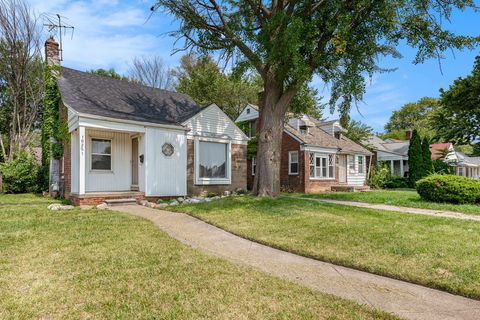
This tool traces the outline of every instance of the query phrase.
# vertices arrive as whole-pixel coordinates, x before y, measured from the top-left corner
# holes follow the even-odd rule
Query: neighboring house
[[[281,187],[283,191],[306,192],[317,192],[331,190],[353,190],[366,188],[365,184],[367,167],[366,156],[372,155],[368,150],[344,136],[344,130],[337,121],[321,121],[305,115],[300,118],[294,118],[289,120],[283,131],[281,157]],[[250,136],[256,131],[256,126],[259,114],[257,107],[249,104],[245,108],[235,122],[249,125],[243,126]],[[248,160],[248,185],[252,187],[254,177],[256,173],[256,159]]]
[[[179,93],[147,87],[134,83],[96,75],[62,67],[58,83],[61,95],[60,112],[62,118],[68,122],[69,139],[65,146],[62,166],[63,170],[65,196],[77,204],[94,204],[109,199],[121,198],[152,199],[200,194],[208,192],[223,192],[246,188],[246,154],[247,136],[214,104],[201,109],[190,97]],[[46,42],[47,60],[58,61],[58,45],[51,38]]]
[[[364,143],[365,146],[373,150],[372,163],[386,162],[390,170],[392,176],[399,176],[404,177],[408,176],[408,152],[411,135],[411,130],[406,130],[406,141],[390,139],[383,140],[376,136],[370,136]],[[470,157],[455,150],[452,143],[440,143],[436,144],[430,144],[431,160],[439,159],[455,167],[455,174],[457,175],[475,178],[480,178],[480,157]]]
[[[371,136],[362,144],[373,151],[371,163],[373,164],[377,164],[381,162],[386,162],[390,170],[391,175],[394,176],[406,177],[408,174],[408,155],[409,141],[411,137],[411,132],[407,130],[406,135],[407,140],[403,141],[399,140],[389,139],[384,140],[374,135]]]
[[[464,154],[455,150],[452,143],[444,143],[442,144],[431,144],[430,148],[432,160],[436,160],[437,159],[442,160],[454,167],[455,167],[455,174],[461,176],[469,177],[471,178],[480,179],[480,157],[471,157]]]

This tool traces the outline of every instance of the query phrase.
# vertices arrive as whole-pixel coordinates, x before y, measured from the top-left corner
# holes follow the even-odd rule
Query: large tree
[[[358,143],[361,143],[366,141],[368,137],[372,135],[373,133],[373,128],[366,124],[356,120],[351,119],[348,123],[345,128],[347,131],[345,135],[350,139]]]
[[[470,144],[480,139],[480,56],[476,56],[473,72],[464,78],[459,78],[446,90],[441,89],[440,106],[434,114],[432,123],[437,132],[437,136],[441,139],[461,144]]]
[[[413,63],[419,63],[428,58],[439,58],[442,52],[451,48],[472,47],[478,38],[456,35],[442,28],[442,21],[450,17],[452,10],[458,8],[462,10],[476,5],[470,0],[359,0],[345,1],[305,0],[261,1],[239,0],[158,0],[151,10],[164,9],[180,20],[180,26],[172,35],[185,40],[182,50],[197,49],[201,51],[220,51],[221,56],[227,59],[233,57],[239,62],[248,64],[254,67],[263,80],[263,93],[260,100],[260,129],[258,140],[257,174],[255,175],[254,192],[262,196],[266,195],[275,196],[280,192],[280,158],[284,117],[290,103],[299,90],[316,75],[331,87],[330,107],[338,109],[344,117],[348,114],[351,103],[361,99],[365,90],[366,76],[382,69],[377,66],[378,57],[384,55],[400,56],[394,47],[402,40],[418,50]]]
[[[431,116],[438,105],[438,99],[427,97],[423,97],[419,101],[405,104],[398,110],[393,112],[392,115],[387,123],[384,127],[387,135],[396,136],[399,131],[403,140],[405,137],[405,129],[417,129],[422,136],[427,136],[431,138],[435,135],[431,128]]]

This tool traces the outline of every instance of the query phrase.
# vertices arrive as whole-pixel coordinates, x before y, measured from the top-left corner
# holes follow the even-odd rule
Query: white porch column
[[[400,162],[400,173],[401,177],[404,177],[404,170],[403,163],[403,159],[401,159]]]
[[[393,177],[394,173],[394,160],[390,160],[390,166],[391,174]]]
[[[81,125],[78,129],[79,135],[79,166],[78,175],[79,187],[78,191],[79,195],[84,195],[85,193],[85,188],[86,172],[85,168],[86,162],[86,140],[85,127]]]

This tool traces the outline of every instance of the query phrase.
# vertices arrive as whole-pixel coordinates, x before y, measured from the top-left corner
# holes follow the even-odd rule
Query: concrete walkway
[[[343,200],[323,199],[316,198],[294,197],[292,196],[291,198],[320,202],[336,204],[350,206],[373,209],[387,211],[391,211],[414,214],[442,217],[459,219],[463,220],[467,220],[480,221],[480,216],[470,215],[458,212],[450,211],[446,211],[427,209],[414,208],[380,204],[376,204],[360,202]]]
[[[234,235],[186,214],[170,212],[130,205],[113,207],[112,210],[124,212],[150,220],[163,231],[183,243],[235,263],[253,267],[278,277],[285,278],[305,286],[322,292],[331,294],[395,314],[407,319],[480,319],[480,301],[473,300],[401,281],[327,263],[289,253],[256,243]]]

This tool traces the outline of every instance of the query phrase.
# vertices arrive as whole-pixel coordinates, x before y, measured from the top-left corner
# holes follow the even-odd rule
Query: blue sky
[[[174,30],[178,23],[168,16],[160,12],[156,13],[149,19],[150,13],[149,9],[154,1],[139,1],[101,0],[93,1],[39,0],[29,0],[37,13],[59,14],[65,17],[65,21],[76,27],[72,39],[68,33],[63,41],[64,58],[63,65],[81,70],[97,68],[114,68],[121,73],[126,72],[129,63],[133,57],[144,55],[157,55],[162,57],[165,63],[171,67],[177,66],[182,53],[172,54],[174,39],[164,34],[169,31]],[[403,45],[398,48],[405,58],[399,59],[385,59],[378,61],[382,67],[399,69],[391,73],[375,75],[369,84],[363,102],[359,102],[359,113],[353,106],[351,114],[352,118],[365,122],[380,132],[393,111],[399,108],[405,103],[415,101],[424,96],[438,96],[438,88],[447,88],[457,77],[466,75],[471,72],[475,56],[480,54],[480,48],[470,51],[445,52],[445,59],[441,61],[443,74],[440,70],[437,60],[430,60],[418,66],[411,63],[415,54],[414,50]],[[456,12],[452,18],[452,23],[447,25],[450,30],[460,33],[473,35],[480,30],[480,13],[469,12]],[[329,94],[328,89],[319,80],[314,78],[312,83],[327,100]],[[326,117],[335,118],[336,114],[330,115],[327,110]]]

